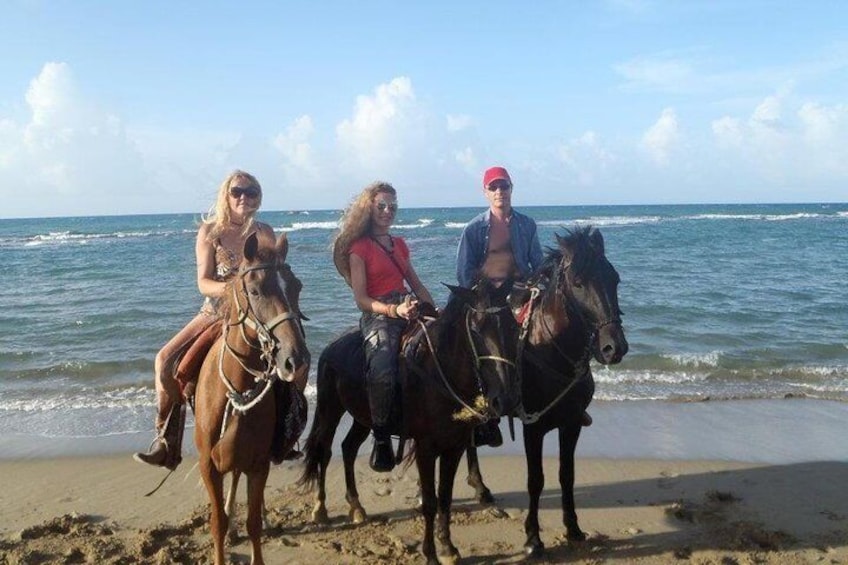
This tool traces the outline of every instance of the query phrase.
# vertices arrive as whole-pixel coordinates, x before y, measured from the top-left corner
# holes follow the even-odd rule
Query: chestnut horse
[[[275,245],[270,237],[253,234],[245,242],[242,262],[237,274],[227,286],[222,305],[223,333],[210,350],[200,371],[195,398],[195,442],[198,450],[200,471],[212,505],[210,527],[213,540],[215,565],[224,565],[224,540],[228,522],[223,499],[223,476],[230,472],[246,474],[248,481],[248,507],[247,530],[252,546],[251,564],[264,564],[261,550],[262,510],[264,503],[264,489],[269,471],[271,448],[279,412],[273,383],[279,379],[291,386],[305,378],[308,373],[310,358],[302,331],[296,303],[290,302],[300,284],[285,262],[288,245],[284,234]]]
[[[516,413],[524,423],[523,434],[528,473],[529,510],[525,522],[525,553],[535,558],[545,551],[539,535],[538,509],[540,496],[544,486],[542,463],[543,438],[551,430],[559,430],[559,474],[563,520],[569,541],[584,541],[585,537],[578,524],[574,501],[574,454],[581,430],[583,413],[593,397],[595,387],[589,363],[591,358],[604,365],[618,364],[629,350],[622,326],[618,298],[619,275],[606,257],[603,237],[598,230],[586,227],[569,232],[565,237],[556,236],[557,248],[549,251],[543,264],[525,285],[514,287],[509,299],[522,328],[523,341],[520,346],[522,391],[522,405]],[[469,484],[475,487],[479,499],[492,498],[480,475],[476,450],[471,447],[468,451]]]
[[[401,436],[412,438],[422,492],[425,527],[422,551],[429,563],[452,563],[460,557],[450,538],[450,516],[454,479],[460,458],[470,442],[473,425],[509,412],[517,405],[518,393],[515,365],[518,328],[506,302],[506,289],[493,289],[484,281],[473,290],[451,287],[452,294],[440,317],[424,329],[417,352],[401,355],[400,366],[404,428]],[[327,523],[325,481],[334,434],[342,416],[346,411],[353,416],[353,423],[342,444],[347,500],[350,506],[349,516],[354,523],[364,522],[366,514],[359,501],[354,474],[354,464],[358,450],[369,434],[371,419],[365,384],[362,338],[358,331],[350,331],[327,346],[319,358],[317,381],[317,403],[311,430],[305,445],[305,467],[300,484],[318,486],[312,520],[319,523]],[[434,525],[437,507],[440,548],[438,559],[434,539]],[[435,469],[437,457],[440,461],[437,499]]]

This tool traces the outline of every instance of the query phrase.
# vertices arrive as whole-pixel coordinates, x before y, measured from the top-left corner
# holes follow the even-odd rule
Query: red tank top
[[[409,264],[409,250],[402,237],[392,237],[393,247],[391,253],[398,266],[396,266],[389,256],[389,250],[384,248],[370,237],[366,236],[355,241],[350,248],[350,253],[358,256],[364,261],[366,272],[366,290],[368,295],[373,298],[384,296],[394,292],[407,293],[404,283],[404,276]],[[399,272],[398,265],[405,273]]]

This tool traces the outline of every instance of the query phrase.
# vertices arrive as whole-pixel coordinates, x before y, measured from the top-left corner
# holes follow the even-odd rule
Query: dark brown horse
[[[450,538],[450,515],[454,478],[461,455],[470,443],[473,426],[481,421],[509,412],[516,406],[518,395],[515,366],[518,328],[506,304],[506,292],[483,283],[473,290],[451,287],[452,295],[440,317],[429,326],[416,354],[401,355],[400,374],[403,394],[404,436],[412,438],[422,491],[425,528],[422,551],[429,563],[452,562],[459,558]],[[358,331],[351,331],[329,344],[319,359],[317,381],[317,403],[312,427],[305,446],[306,458],[301,484],[317,485],[316,504],[312,514],[313,522],[327,523],[325,480],[334,433],[345,410],[353,416],[353,424],[342,444],[349,515],[354,524],[364,521],[367,515],[359,502],[354,473],[354,462],[360,446],[368,436],[371,423],[365,384],[362,339]],[[438,537],[441,545],[438,560],[434,537],[434,524],[438,507]],[[437,457],[440,461],[437,499],[435,465]]]
[[[585,537],[578,524],[574,501],[574,454],[581,430],[581,418],[594,393],[594,382],[589,365],[591,358],[605,365],[619,363],[629,349],[622,327],[618,298],[619,275],[605,256],[604,241],[600,232],[588,226],[569,232],[565,237],[556,236],[557,248],[549,252],[543,264],[526,286],[514,288],[509,300],[522,326],[523,343],[521,349],[522,406],[517,412],[524,423],[523,432],[528,474],[529,509],[525,522],[525,553],[534,557],[543,554],[544,546],[539,535],[538,511],[540,495],[544,486],[542,463],[543,438],[551,430],[559,430],[559,475],[564,523],[569,541],[584,541]],[[480,475],[476,450],[470,447],[468,455],[469,471],[468,481],[477,491],[478,499],[492,499]]]
[[[247,528],[252,546],[251,564],[264,564],[261,549],[261,514],[264,498],[264,489],[269,470],[272,443],[280,410],[276,404],[282,397],[274,393],[274,382],[279,379],[291,386],[308,374],[310,358],[300,325],[298,306],[290,301],[299,289],[299,282],[285,263],[288,246],[284,234],[275,245],[273,239],[253,234],[247,238],[238,275],[228,284],[223,303],[224,331],[205,359],[198,381],[195,400],[195,440],[198,450],[200,471],[211,501],[211,532],[213,539],[215,565],[224,565],[224,542],[228,518],[225,513],[223,497],[223,477],[227,472],[244,473],[248,479],[248,509]]]

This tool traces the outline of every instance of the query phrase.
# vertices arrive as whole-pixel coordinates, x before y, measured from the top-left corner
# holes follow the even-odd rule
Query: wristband
[[[390,304],[390,317],[396,318],[400,317],[398,315],[398,305],[394,304]]]

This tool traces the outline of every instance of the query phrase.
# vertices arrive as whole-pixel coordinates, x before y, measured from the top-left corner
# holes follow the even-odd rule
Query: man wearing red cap
[[[483,178],[483,192],[489,204],[489,209],[472,219],[464,228],[457,252],[457,278],[460,285],[469,288],[483,275],[497,284],[509,279],[526,279],[542,262],[543,256],[537,233],[536,223],[533,219],[514,210],[511,205],[512,181],[506,169],[502,167],[491,167],[485,171]]]
[[[472,219],[464,228],[457,251],[457,278],[460,286],[470,288],[483,276],[498,285],[508,280],[525,279],[542,263],[543,257],[535,220],[516,211],[511,206],[512,180],[504,167],[491,167],[485,171],[483,178],[483,192],[489,204],[489,209]],[[502,444],[502,437],[497,420],[492,420],[476,427],[474,433],[474,444],[496,447]]]

